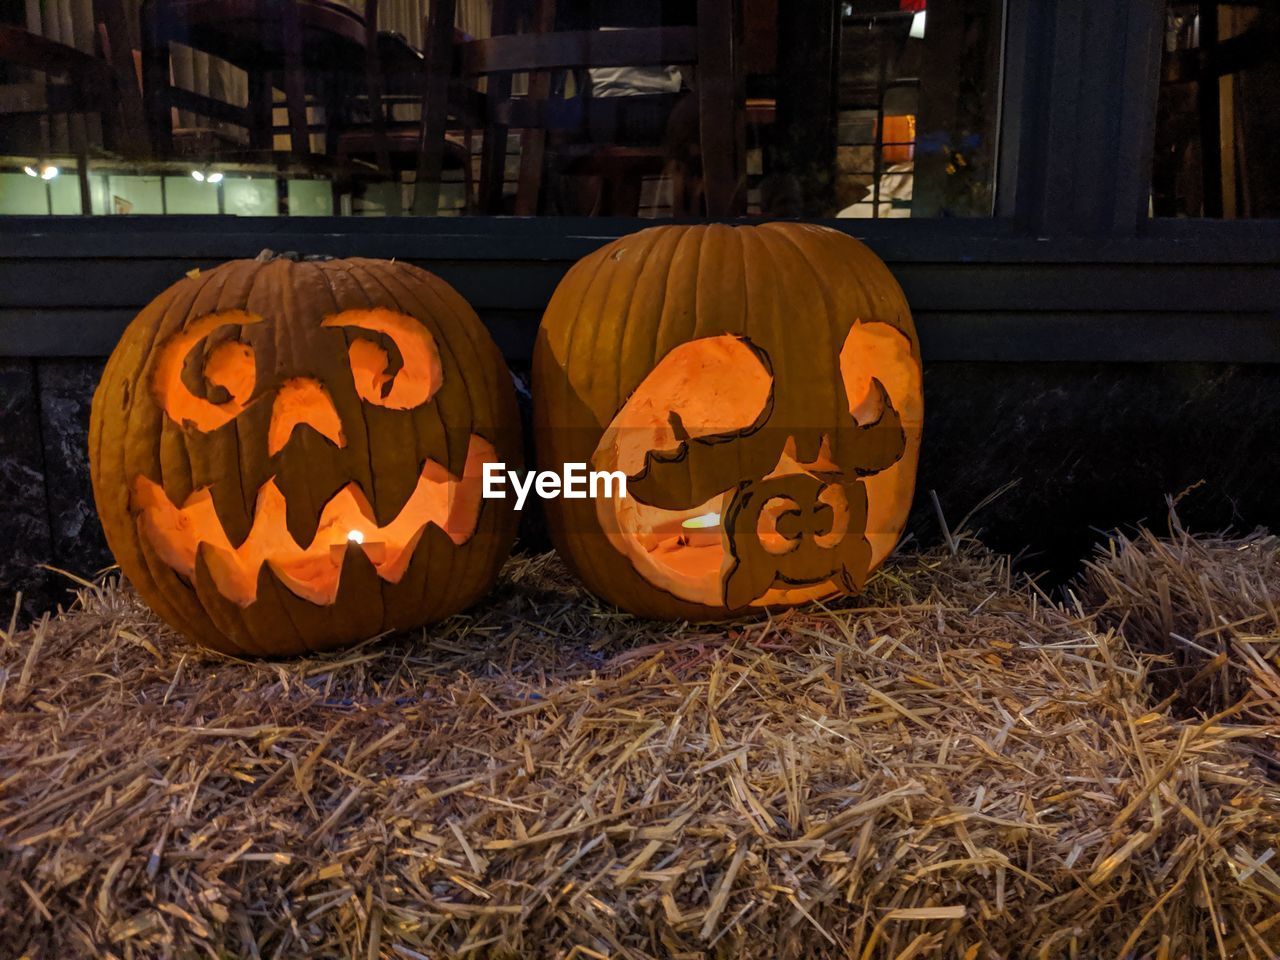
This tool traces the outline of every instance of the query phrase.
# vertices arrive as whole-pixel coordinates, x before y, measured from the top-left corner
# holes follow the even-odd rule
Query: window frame
[[[1280,220],[1224,221],[1150,219],[1147,207],[1164,21],[1164,0],[1005,0],[994,217],[815,221],[861,238],[896,269],[937,265],[1015,265],[1027,272],[1070,264],[1072,277],[1096,276],[1116,285],[1117,264],[1154,269],[1182,265],[1235,265],[1243,268],[1280,263]],[[213,261],[255,255],[261,248],[409,259],[434,264],[490,263],[511,262],[499,283],[511,289],[512,312],[537,315],[546,299],[545,284],[532,283],[522,292],[520,264],[571,262],[616,237],[666,221],[619,218],[409,217],[252,217],[172,215],[0,217],[0,273],[27,278],[22,295],[0,292],[0,356],[62,356],[52,331],[28,330],[21,321],[29,313],[58,309],[58,271],[72,261]],[[1252,325],[1223,344],[1212,329],[1187,313],[1185,284],[1178,280],[1160,288],[1149,309],[1184,314],[1163,332],[1164,355],[1124,339],[1151,336],[1144,328],[1110,330],[1102,346],[1070,350],[1065,334],[1046,335],[1034,324],[1004,331],[1014,346],[988,339],[994,360],[1152,359],[1280,362],[1273,310],[1270,324]],[[1041,305],[1024,302],[1028,294],[1010,291],[1005,304],[996,290],[989,306],[966,311],[967,320],[951,319],[942,341],[953,345],[940,359],[982,359],[963,346],[967,322],[980,332],[984,310],[1009,313],[1038,309],[1056,316],[1053,295]],[[1222,283],[1214,313],[1262,315],[1257,292]],[[135,302],[136,291],[123,290],[84,306],[84,312]],[[1105,308],[1105,298],[1070,308],[1087,314]],[[105,332],[83,348],[93,356],[113,333]],[[1117,287],[1117,304],[1130,295]],[[1275,278],[1261,273],[1269,290]]]

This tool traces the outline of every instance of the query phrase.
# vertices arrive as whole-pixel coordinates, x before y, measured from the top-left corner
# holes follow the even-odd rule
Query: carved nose
[[[318,380],[310,377],[299,377],[285,381],[278,391],[273,404],[268,434],[268,455],[274,455],[288,443],[296,428],[303,425],[309,426],[340,448],[346,445],[339,415],[327,390]]]

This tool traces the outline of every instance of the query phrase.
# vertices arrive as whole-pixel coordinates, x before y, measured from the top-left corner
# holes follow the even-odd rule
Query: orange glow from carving
[[[236,341],[225,341],[210,349],[204,360],[202,375],[207,383],[226,392],[228,398],[218,403],[193,394],[183,381],[182,374],[188,358],[195,346],[212,332],[223,326],[244,326],[260,322],[262,318],[239,310],[230,310],[201,317],[170,337],[161,348],[152,373],[152,391],[158,403],[175,422],[207,433],[228,423],[242,412],[253,391],[256,379],[254,353],[250,345]]]
[[[879,380],[904,422],[914,416],[918,420],[922,415],[919,365],[911,355],[911,345],[907,338],[892,325],[880,322],[858,322],[850,330],[840,352],[840,368],[851,413],[860,425],[865,426],[875,422],[883,413],[883,401],[873,388],[872,378]]]
[[[285,447],[297,426],[304,424],[310,426],[340,448],[345,446],[346,441],[342,430],[340,418],[328,392],[320,382],[308,377],[301,377],[284,381],[273,403],[268,436],[268,452],[272,456]]]
[[[890,468],[865,478],[868,500],[866,535],[872,549],[871,566],[875,566],[889,554],[906,522],[915,484],[915,466],[923,431],[923,399],[921,367],[911,351],[911,344],[907,337],[891,325],[883,322],[859,322],[850,329],[840,353],[840,369],[852,415],[862,426],[875,422],[883,413],[883,400],[872,388],[872,376],[879,380],[902,421],[907,447],[902,458]]]
[[[427,402],[442,385],[443,373],[438,349],[432,334],[415,318],[384,308],[349,310],[324,319],[323,327],[353,327],[383,334],[395,344],[403,365],[394,375],[390,371],[390,358],[386,350],[373,340],[357,339],[350,344],[348,351],[356,391],[363,400],[389,409],[408,410]]]
[[[778,527],[779,522],[787,512],[798,510],[798,505],[790,498],[777,497],[768,501],[763,508],[758,519],[757,534],[763,549],[770,554],[780,556],[795,550],[799,544],[799,539],[785,535]]]
[[[792,554],[803,542],[823,551],[836,551],[850,535],[867,538],[875,565],[894,547],[910,504],[923,414],[920,368],[909,338],[890,323],[860,321],[849,330],[838,359],[851,415],[859,426],[871,426],[884,416],[886,398],[901,419],[907,442],[906,463],[861,478],[868,498],[866,528],[861,527],[861,502],[857,508],[858,529],[851,530],[852,508],[847,491],[836,481],[845,472],[832,454],[834,435],[824,435],[812,461],[800,461],[795,437],[788,439],[775,465],[760,481],[805,474],[827,483],[816,499],[826,510],[800,506],[788,497],[775,497],[762,506],[753,524],[762,551],[779,558]],[[687,342],[667,354],[626,401],[603,434],[591,461],[596,469],[620,469],[633,479],[643,475],[651,459],[678,459],[689,439],[726,438],[749,432],[768,416],[774,385],[767,363],[746,340],[727,335]],[[726,581],[734,567],[729,534],[719,524],[738,494],[731,488],[687,509],[667,510],[639,502],[632,497],[597,502],[596,513],[605,536],[646,582],[680,599],[713,607],[727,604]],[[791,585],[782,579],[750,602],[752,606],[796,603],[829,596],[847,588],[835,573],[827,582]]]
[[[823,549],[831,549],[845,537],[848,532],[849,522],[849,506],[847,496],[843,489],[833,485],[825,488],[818,496],[819,501],[832,510],[832,524],[830,530],[826,533],[815,535],[813,539],[816,546]]]
[[[632,497],[597,500],[596,511],[601,527],[612,546],[625,556],[645,580],[679,598],[696,603],[719,605],[724,602],[723,582],[733,562],[720,524],[709,525],[704,518],[712,514],[723,517],[733,499],[733,491],[725,491],[694,507],[682,510],[668,510],[638,502]],[[844,491],[831,485],[818,498],[833,510],[831,530],[813,537],[814,543],[827,550],[848,534],[849,510]],[[788,439],[778,463],[765,479],[800,473],[820,473],[832,469],[828,441],[824,438],[817,460],[804,464],[795,459],[795,441]],[[752,602],[752,606],[799,603],[831,595],[838,590],[831,582],[801,587],[773,588]],[[774,555],[785,555],[796,545],[775,529],[778,516],[788,508],[780,499],[765,508],[772,515],[768,521],[761,517],[762,541],[769,533]],[[689,521],[699,521],[695,528],[688,527]]]
[[[619,411],[604,434],[593,458],[596,469],[623,470],[630,478],[643,473],[649,455],[668,459],[678,455],[687,439],[729,436],[755,427],[767,409],[773,386],[772,376],[758,354],[744,340],[727,334],[688,342],[673,348],[652,370]]]
[[[219,593],[244,608],[256,601],[260,569],[265,563],[291,593],[317,604],[328,605],[335,601],[347,548],[363,550],[381,579],[394,583],[402,579],[426,526],[434,523],[457,545],[472,537],[479,521],[483,464],[496,458],[492,443],[472,434],[462,477],[453,477],[442,464],[427,459],[415,488],[395,519],[380,527],[365,495],[355,483],[348,484],[323,507],[316,532],[309,546],[300,546],[287,529],[285,497],[272,478],[259,489],[251,531],[240,545],[230,543],[207,487],[196,491],[179,507],[173,504],[161,486],[143,475],[133,479],[132,504],[141,533],[164,562],[192,581],[200,552]]]

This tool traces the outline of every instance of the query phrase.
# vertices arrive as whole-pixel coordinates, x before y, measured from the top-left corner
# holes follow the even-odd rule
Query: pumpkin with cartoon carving
[[[471,604],[491,587],[514,539],[515,515],[507,501],[481,499],[485,462],[519,463],[521,445],[513,385],[497,348],[470,306],[445,281],[409,264],[363,259],[299,259],[266,254],[182,278],[143,309],[128,327],[107,365],[93,401],[89,440],[94,495],[109,545],[125,576],[160,617],[194,641],[231,654],[278,655],[324,649],[441,619]]]
[[[626,477],[626,496],[548,501],[548,525],[559,552],[594,593],[631,612],[661,618],[713,619],[857,591],[900,538],[910,506],[922,432],[923,402],[919,346],[907,302],[885,264],[857,240],[831,229],[793,222],[754,226],[703,225],[655,227],[612,242],[576,264],[559,285],[543,318],[534,358],[534,424],[540,467],[553,470],[572,462]]]

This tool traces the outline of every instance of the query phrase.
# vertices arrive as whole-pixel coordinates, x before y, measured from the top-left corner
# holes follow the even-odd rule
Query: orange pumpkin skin
[[[813,225],[773,223],[756,226],[670,226],[651,228],[610,243],[577,263],[559,285],[543,317],[534,356],[534,427],[540,469],[560,471],[569,462],[627,475],[627,497],[548,500],[548,528],[561,555],[593,593],[637,615],[670,619],[716,619],[857,591],[900,538],[910,507],[922,433],[923,401],[919,346],[908,304],[886,266],[862,244],[842,233]]]
[[[112,554],[144,600],[168,623],[198,644],[232,654],[285,655],[325,649],[438,620],[470,605],[491,587],[514,539],[516,517],[508,502],[479,498],[484,461],[520,462],[521,444],[513,384],[498,349],[469,305],[441,279],[408,264],[364,259],[302,261],[265,257],[231,262],[180,280],[140,311],[111,355],[92,402],[89,459],[95,500]]]

